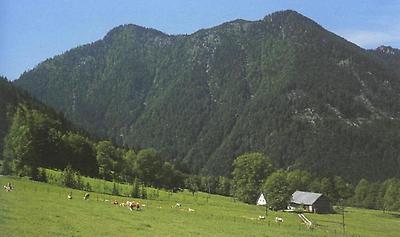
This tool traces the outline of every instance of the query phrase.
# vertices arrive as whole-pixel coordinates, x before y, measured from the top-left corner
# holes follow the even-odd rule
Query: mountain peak
[[[278,11],[270,14],[264,17],[263,20],[265,23],[270,24],[277,26],[287,26],[291,28],[295,31],[296,31],[300,30],[297,28],[310,28],[315,27],[322,28],[320,25],[311,19],[293,10],[286,10],[282,11]]]
[[[106,40],[112,38],[117,35],[123,34],[124,32],[129,33],[134,33],[139,34],[148,33],[160,36],[166,36],[166,34],[160,31],[156,30],[152,28],[147,28],[139,25],[133,24],[124,24],[116,27],[109,31],[104,38]]]
[[[265,16],[264,19],[264,20],[275,19],[285,19],[293,17],[293,18],[304,19],[310,19],[301,14],[296,11],[292,10],[288,9],[290,10],[286,10],[274,12]]]
[[[380,45],[382,46],[377,47],[375,50],[383,54],[392,55],[400,54],[400,49],[394,48],[390,46]]]

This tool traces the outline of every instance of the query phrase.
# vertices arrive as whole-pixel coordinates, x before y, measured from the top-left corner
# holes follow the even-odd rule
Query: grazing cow
[[[111,203],[114,205],[118,205],[119,204],[117,200],[115,200]]]
[[[90,195],[91,194],[87,193],[85,194],[83,199],[86,200],[88,200]]]
[[[189,208],[188,209],[189,212],[194,212],[196,210]]]
[[[9,192],[13,190],[13,187],[11,183],[9,182],[8,181],[7,185],[3,186],[5,190],[5,191]]]
[[[278,223],[283,223],[283,218],[277,217],[275,217],[275,222]]]
[[[180,203],[176,203],[175,207],[180,208],[181,206],[181,204]]]
[[[131,202],[132,201],[127,201],[126,204],[132,212],[134,209],[139,210],[140,208],[140,203],[138,202],[133,201]]]
[[[67,198],[70,199],[72,199],[72,194],[70,194],[72,193],[68,194]]]
[[[265,216],[259,216],[258,219],[261,220],[265,220]]]

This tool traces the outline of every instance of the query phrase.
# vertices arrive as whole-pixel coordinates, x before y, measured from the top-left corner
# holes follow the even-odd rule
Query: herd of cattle
[[[139,202],[135,201],[129,201],[129,200],[125,202],[119,202],[116,200],[115,200],[111,202],[108,200],[104,200],[105,202],[109,202],[113,205],[117,205],[123,207],[128,207],[131,211],[135,210],[138,211],[142,209],[140,208],[147,206],[144,204],[140,204]],[[90,194],[86,192],[83,198],[85,200],[89,200]],[[172,208],[181,208],[182,205],[180,203],[176,203],[176,205],[171,207]],[[67,196],[68,199],[72,199],[72,193],[69,193]],[[190,212],[194,212],[195,210],[191,208],[188,208],[187,211]],[[161,206],[160,206],[156,208],[161,208]]]
[[[105,202],[109,202],[113,205],[117,205],[123,207],[128,207],[131,211],[135,210],[138,211],[142,209],[140,208],[147,206],[144,204],[140,204],[139,202],[135,201],[129,201],[129,200],[125,202],[119,202],[116,200],[115,200],[111,202],[108,200],[104,200]],[[85,200],[89,200],[89,198],[90,194],[86,192],[83,198]],[[182,205],[180,203],[176,203],[176,205],[175,206],[171,206],[171,208],[181,208]],[[72,199],[72,193],[69,193],[67,196],[68,199]],[[190,212],[194,212],[195,210],[191,208],[188,208],[187,211]],[[156,208],[161,208],[161,206],[160,206]]]
[[[139,202],[133,201],[128,201],[119,203],[117,200],[115,200],[111,202],[111,204],[116,205],[118,205],[122,207],[128,207],[131,211],[135,210],[139,210],[146,205],[144,204],[141,205]],[[85,200],[89,200],[90,194],[86,192],[83,198]],[[67,196],[68,199],[72,199],[72,193],[69,193]],[[109,200],[104,200],[105,202],[109,202]]]
[[[116,205],[118,205],[122,207],[128,207],[131,211],[135,210],[137,211],[141,210],[141,207],[145,207],[145,204],[140,204],[139,202],[133,201],[119,202],[116,200],[115,200],[111,202],[111,204]],[[13,185],[10,183],[6,183],[8,184],[4,186],[5,191],[7,191],[8,192],[13,190]],[[279,217],[275,217],[275,222],[279,223],[283,223],[283,219]],[[90,194],[86,192],[83,198],[85,200],[89,200]],[[180,203],[176,203],[176,205],[171,207],[180,208],[181,208],[182,205]],[[67,196],[68,199],[72,199],[72,193],[69,193]],[[258,220],[264,220],[265,218],[265,216],[259,216]],[[189,212],[193,212],[196,210],[189,208],[188,209]],[[109,202],[109,200],[104,200],[105,202]]]
[[[128,201],[119,203],[117,200],[115,200],[111,202],[111,204],[116,205],[118,205],[124,207],[128,207],[131,211],[136,210],[138,211],[139,210],[146,205],[144,204],[141,205],[139,202],[133,201]],[[279,217],[275,217],[275,222],[278,223],[282,223],[284,222],[283,218]],[[177,204],[175,206],[171,206],[171,208],[180,208],[183,206],[179,203],[175,203]],[[84,200],[88,200],[89,198],[89,193],[86,193],[84,196]],[[264,220],[267,218],[264,216],[260,216],[259,215],[258,220]],[[196,210],[189,208],[188,207],[188,212],[193,212]],[[68,196],[69,199],[72,199],[72,197],[70,193]],[[105,200],[103,201],[109,202],[109,200]],[[159,207],[157,208],[162,208],[160,207]]]

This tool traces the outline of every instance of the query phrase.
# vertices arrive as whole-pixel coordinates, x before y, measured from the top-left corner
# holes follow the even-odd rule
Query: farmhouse
[[[289,210],[293,210],[299,208],[303,208],[305,212],[310,212],[323,214],[324,213],[331,213],[332,211],[332,207],[330,202],[327,197],[320,193],[306,192],[300,191],[296,191],[292,194],[292,198],[290,203],[288,207]]]

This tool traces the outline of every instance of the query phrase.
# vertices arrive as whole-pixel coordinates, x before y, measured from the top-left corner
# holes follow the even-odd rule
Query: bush
[[[68,165],[64,170],[62,174],[61,183],[63,186],[71,188],[75,188],[75,173],[70,165]]]
[[[82,178],[79,172],[75,172],[75,186],[74,188],[78,189],[83,190],[85,189],[82,179]]]
[[[82,177],[79,172],[74,171],[71,167],[72,166],[67,166],[64,170],[61,176],[61,185],[65,186],[65,187],[77,189],[81,190],[85,190],[88,184],[87,184],[85,188],[85,185],[82,178]],[[89,188],[91,189],[90,186],[89,184]]]
[[[49,181],[48,180],[47,177],[46,170],[42,168],[43,169],[39,169],[36,179],[36,181],[45,182]]]

